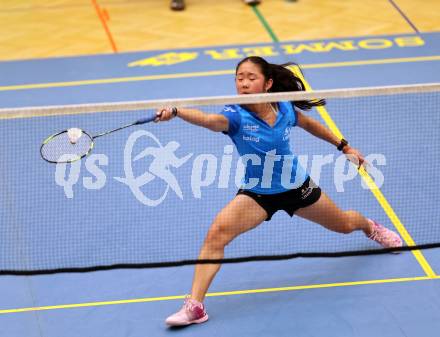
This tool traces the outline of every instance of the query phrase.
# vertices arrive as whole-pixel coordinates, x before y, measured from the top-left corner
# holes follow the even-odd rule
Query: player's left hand
[[[362,165],[365,168],[368,164],[363,155],[356,149],[348,145],[344,147],[343,152],[346,155],[347,159],[357,166],[358,169],[360,169]]]

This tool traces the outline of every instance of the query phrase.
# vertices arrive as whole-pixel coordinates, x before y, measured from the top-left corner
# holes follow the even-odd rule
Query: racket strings
[[[41,154],[44,159],[50,162],[59,163],[63,163],[72,162],[80,159],[86,155],[90,150],[93,144],[93,140],[88,134],[84,133],[82,135],[75,143],[71,143],[69,139],[67,131],[65,131],[49,138],[43,144],[41,148]]]

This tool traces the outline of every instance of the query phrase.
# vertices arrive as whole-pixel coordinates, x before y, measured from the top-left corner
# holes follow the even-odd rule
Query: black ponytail
[[[282,92],[301,91],[305,91],[305,86],[301,78],[297,76],[290,70],[285,67],[295,65],[302,74],[300,67],[295,63],[291,62],[280,65],[268,63],[267,61],[260,57],[256,56],[250,56],[240,61],[236,68],[236,73],[241,64],[247,61],[251,62],[259,66],[266,80],[273,79],[273,84],[269,91],[270,92]],[[324,99],[315,100],[293,101],[290,103],[302,110],[306,111],[318,106],[324,106],[326,103]]]

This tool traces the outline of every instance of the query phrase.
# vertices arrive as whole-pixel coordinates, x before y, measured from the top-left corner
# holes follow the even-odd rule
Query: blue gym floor
[[[117,270],[79,274],[62,274],[26,277],[0,276],[0,337],[168,336],[350,336],[416,336],[437,337],[440,330],[440,249],[422,251],[418,259],[411,251],[402,254],[328,259],[304,259],[224,265],[211,287],[206,302],[210,319],[207,323],[182,329],[167,329],[163,320],[179,308],[191,285],[193,266],[140,270]],[[337,39],[322,42],[351,41],[349,50],[333,49],[319,52],[307,49],[289,55],[289,43],[231,46],[5,62],[0,62],[0,108],[226,95],[235,95],[233,68],[252,49],[267,47],[265,56],[269,61],[281,63],[291,60],[302,64],[306,78],[313,89],[327,89],[440,82],[440,33]],[[123,184],[109,177],[106,187],[97,191],[85,191],[80,184],[73,186],[74,199],[67,199],[62,189],[54,183],[55,167],[41,160],[38,153],[41,140],[55,131],[78,124],[96,132],[131,122],[137,115],[130,113],[10,119],[0,120],[1,157],[3,200],[0,208],[7,220],[4,226],[14,226],[13,219],[23,226],[43,227],[63,215],[73,220],[58,225],[74,226],[76,211],[87,205],[97,205],[95,215],[111,226],[125,227],[124,221],[142,223],[163,216],[166,207],[176,207],[175,211],[168,212],[166,219],[183,232],[182,225],[207,227],[216,213],[236,192],[233,186],[218,192],[214,185],[201,192],[213,198],[185,198],[181,202],[172,191],[160,210],[151,215],[151,208],[141,205]],[[434,193],[439,180],[435,168],[412,163],[411,185],[406,183],[407,159],[420,157],[419,137],[432,143],[432,152],[425,155],[438,157],[440,119],[438,105],[429,101],[413,109],[403,108],[401,116],[398,103],[389,113],[362,106],[357,110],[328,111],[343,134],[364,153],[384,153],[388,158],[382,192],[398,217],[416,241],[419,228],[430,228],[438,234],[438,194]],[[182,146],[180,154],[221,152],[229,139],[180,122],[143,127],[164,141],[177,140]],[[337,193],[330,175],[321,177],[320,186],[344,209],[356,209],[392,228],[390,220],[371,192],[361,188],[360,177],[346,186],[345,193]],[[280,213],[261,230],[277,237],[281,224],[299,226],[305,234],[309,226],[326,243],[326,234],[334,240],[334,235],[296,217],[292,219]],[[295,130],[294,135],[301,153],[332,154],[335,150],[326,144]],[[99,141],[96,149],[99,153],[114,152],[119,145],[122,154],[124,144],[134,129]],[[167,57],[156,57],[170,52],[190,54],[192,59],[173,64],[161,64]],[[110,177],[121,175],[122,156],[111,158],[105,173]],[[413,188],[428,182],[433,183],[428,196]],[[194,209],[193,219],[182,220],[179,209]],[[183,194],[190,195],[190,187],[184,185]],[[130,215],[126,218],[115,216],[118,212]],[[190,147],[196,137],[200,140],[194,148]],[[304,45],[312,46],[315,41],[302,41]],[[312,116],[322,121],[315,111]]]

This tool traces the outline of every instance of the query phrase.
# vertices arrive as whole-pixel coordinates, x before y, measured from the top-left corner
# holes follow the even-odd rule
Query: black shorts
[[[249,190],[241,189],[237,192],[237,195],[242,194],[249,196],[253,199],[266,211],[267,215],[266,221],[269,221],[273,215],[279,210],[283,210],[292,217],[297,210],[311,205],[317,201],[318,201],[321,195],[321,189],[308,177],[301,187],[284,192],[275,194],[259,194]]]

